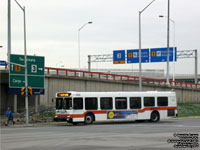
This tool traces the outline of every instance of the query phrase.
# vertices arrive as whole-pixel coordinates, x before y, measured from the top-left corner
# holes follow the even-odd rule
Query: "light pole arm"
[[[168,17],[163,15],[159,15],[160,18],[168,18]],[[173,23],[174,23],[176,22],[172,19],[168,19]]]
[[[88,24],[92,24],[93,22],[91,22],[91,21],[86,23],[77,30],[79,31]]]
[[[150,3],[141,11],[138,11],[141,13],[147,9],[155,0],[152,0],[154,1],[150,1],[152,2]]]
[[[18,0],[15,0],[15,1],[20,8],[24,11],[24,8],[16,1]]]
[[[85,23],[83,26],[78,29],[78,31],[79,31],[87,25],[89,23]]]

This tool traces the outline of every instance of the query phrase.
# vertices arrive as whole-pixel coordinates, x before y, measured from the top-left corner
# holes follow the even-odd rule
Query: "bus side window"
[[[101,97],[100,99],[100,103],[101,109],[113,109],[113,106],[112,97]]]
[[[168,97],[157,97],[157,105],[160,106],[168,106]]]
[[[115,105],[116,109],[127,109],[127,98],[125,97],[116,97],[115,100]]]
[[[141,107],[141,97],[130,97],[130,109],[140,109]]]
[[[85,109],[88,110],[97,110],[98,106],[97,99],[96,97],[88,97],[90,98],[85,98]]]
[[[76,109],[83,109],[83,98],[74,98],[73,101],[73,108]]]
[[[151,106],[155,106],[155,98],[153,97],[144,97],[144,106],[147,107]]]

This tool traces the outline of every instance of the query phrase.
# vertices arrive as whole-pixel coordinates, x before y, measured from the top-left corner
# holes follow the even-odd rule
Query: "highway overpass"
[[[38,105],[53,107],[55,106],[55,101],[53,98],[55,97],[55,93],[59,91],[139,91],[138,83],[139,77],[135,76],[122,75],[105,73],[95,72],[81,71],[77,70],[52,68],[46,67],[45,70],[45,95],[35,95],[29,96],[29,106],[35,108],[31,111],[37,111]],[[178,101],[183,103],[188,102],[200,102],[200,84],[189,83],[180,81],[176,81],[174,82],[170,80],[170,85],[166,85],[166,80],[162,79],[146,78],[144,76],[143,80],[143,91],[166,91],[173,90],[176,92]],[[20,95],[13,95],[8,93],[9,85],[9,74],[7,70],[1,70],[0,75],[1,73],[1,78],[0,82],[1,88],[1,113],[5,111],[8,106],[12,107],[16,111],[20,111],[24,110],[24,97]]]

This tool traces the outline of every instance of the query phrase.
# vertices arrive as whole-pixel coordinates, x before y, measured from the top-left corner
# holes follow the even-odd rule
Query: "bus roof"
[[[174,91],[121,91],[105,92],[84,92],[70,91],[66,91],[64,92],[58,92],[56,93],[56,97],[58,97],[58,94],[62,93],[62,94],[66,93],[70,93],[70,96],[81,96],[85,97],[85,96],[89,97],[93,96],[97,97],[101,96],[105,97],[108,96],[106,97],[111,96],[111,97],[124,96],[174,96],[176,95]]]

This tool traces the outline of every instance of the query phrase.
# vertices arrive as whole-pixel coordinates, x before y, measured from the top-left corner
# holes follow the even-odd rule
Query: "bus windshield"
[[[57,98],[56,101],[56,109],[62,109],[62,102],[63,98]]]
[[[68,109],[72,108],[72,98],[65,98],[63,99],[62,108],[64,109]]]
[[[56,101],[56,109],[70,109],[72,106],[72,98],[57,98]]]

